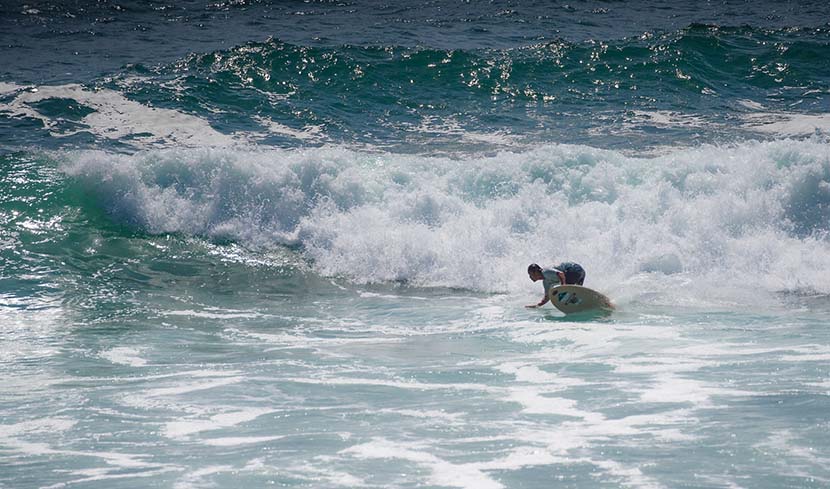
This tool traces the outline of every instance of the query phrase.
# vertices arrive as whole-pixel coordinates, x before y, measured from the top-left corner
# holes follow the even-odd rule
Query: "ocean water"
[[[830,482],[830,8],[826,2],[413,1],[30,1],[0,2],[0,381],[0,488],[570,488],[829,488]],[[610,316],[566,317],[552,307],[528,309],[543,293],[525,274],[528,263],[553,264],[576,260],[587,269],[586,285],[607,294],[618,307]]]

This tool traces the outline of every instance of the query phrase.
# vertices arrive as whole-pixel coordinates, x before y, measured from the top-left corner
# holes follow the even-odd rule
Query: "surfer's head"
[[[535,281],[542,280],[544,277],[542,273],[542,268],[538,264],[534,263],[528,266],[528,274],[531,280],[535,282]]]

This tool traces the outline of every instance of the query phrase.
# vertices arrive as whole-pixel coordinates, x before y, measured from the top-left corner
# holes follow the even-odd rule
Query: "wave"
[[[552,141],[641,150],[650,148],[758,138],[807,136],[830,129],[826,112],[830,74],[830,29],[762,29],[693,25],[683,29],[609,41],[549,41],[521,47],[496,49],[443,49],[395,46],[306,46],[275,40],[245,43],[229,49],[186,56],[173,63],[154,66],[131,65],[90,85],[70,84],[37,87],[9,82],[0,83],[0,119],[14,131],[14,140],[51,148],[69,145],[126,149],[259,143],[279,147],[338,144],[385,148],[398,152],[442,152],[531,148]]]
[[[252,42],[228,50],[190,56],[178,62],[149,71],[158,76],[182,76],[183,84],[196,88],[210,79],[226,98],[235,98],[232,89],[247,89],[290,100],[341,98],[329,112],[361,110],[366,106],[398,104],[412,109],[428,104],[439,106],[456,97],[469,103],[492,97],[522,101],[557,101],[561,103],[625,99],[636,100],[638,90],[689,97],[742,92],[746,94],[775,87],[822,87],[830,74],[829,49],[830,28],[788,29],[731,28],[696,24],[675,32],[646,32],[638,37],[617,40],[576,42],[561,40],[508,49],[463,49],[447,50],[393,46],[364,46],[314,47],[290,44],[274,39],[264,42]]]
[[[523,271],[528,263],[569,259],[584,263],[594,284],[621,283],[635,276],[655,274],[737,285],[762,283],[772,289],[806,289],[830,294],[830,148],[824,141],[750,142],[726,147],[702,146],[652,158],[629,157],[617,152],[573,145],[547,145],[522,153],[506,152],[487,157],[446,158],[360,152],[340,147],[299,150],[267,149],[187,149],[147,151],[128,156],[92,151],[62,153],[62,169],[74,183],[93,193],[114,222],[152,233],[179,233],[217,240],[233,240],[253,249],[289,246],[298,249],[321,275],[345,277],[357,283],[401,281],[420,286],[457,287],[491,291],[517,290],[527,287]]]

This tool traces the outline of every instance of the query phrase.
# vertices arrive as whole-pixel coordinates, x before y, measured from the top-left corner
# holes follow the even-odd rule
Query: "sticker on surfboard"
[[[571,314],[592,311],[612,311],[614,307],[610,300],[604,295],[587,287],[576,285],[562,285],[549,288],[549,299],[554,306],[565,314]]]

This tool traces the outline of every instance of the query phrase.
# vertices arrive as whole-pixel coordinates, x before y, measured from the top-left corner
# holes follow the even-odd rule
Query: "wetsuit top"
[[[545,294],[548,294],[550,288],[560,284],[560,280],[557,271],[560,271],[565,274],[565,283],[582,285],[585,277],[585,271],[579,264],[571,262],[564,262],[554,267],[544,268],[542,271]]]

